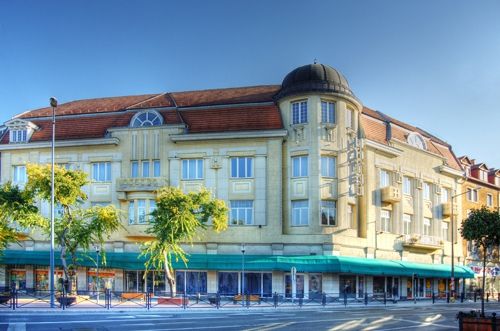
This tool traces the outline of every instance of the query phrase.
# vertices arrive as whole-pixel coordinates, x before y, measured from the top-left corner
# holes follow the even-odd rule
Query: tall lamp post
[[[52,131],[51,154],[51,215],[50,254],[50,304],[51,308],[55,308],[55,302],[54,279],[55,266],[54,251],[54,222],[55,224],[54,215],[54,182],[55,152],[55,129],[56,125],[55,116],[55,111],[58,105],[57,99],[51,96],[50,101],[50,105],[52,108]]]
[[[242,258],[242,307],[244,307],[245,303],[245,245],[244,242],[241,246]]]
[[[469,191],[467,190],[465,191],[451,196],[451,213],[450,217],[451,229],[451,297],[455,299],[455,286],[454,259],[454,250],[455,240],[454,236],[455,232],[454,223],[454,198],[461,196],[467,193]],[[475,188],[476,192],[481,189],[481,187],[477,187]]]

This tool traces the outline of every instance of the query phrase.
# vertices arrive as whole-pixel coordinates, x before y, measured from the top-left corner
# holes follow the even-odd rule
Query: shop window
[[[296,283],[295,292],[295,298],[303,298],[304,296],[304,275],[300,274],[295,274],[296,278],[295,285]],[[285,297],[290,298],[293,296],[293,284],[291,274],[285,274]]]
[[[207,272],[191,271],[176,271],[176,289],[178,293],[195,294],[207,294]]]
[[[238,273],[236,272],[219,272],[218,275],[218,292],[222,295],[234,295],[238,294]]]
[[[322,296],[322,274],[309,274],[309,299],[320,299]]]
[[[346,275],[340,275],[339,278],[339,292],[342,298],[346,293],[347,297],[355,297],[356,291],[356,276]]]

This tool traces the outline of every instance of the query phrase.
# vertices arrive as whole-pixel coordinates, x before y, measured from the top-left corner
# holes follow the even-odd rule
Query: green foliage
[[[467,218],[463,222],[460,231],[461,234],[464,239],[474,242],[476,246],[484,248],[493,245],[500,245],[500,215],[498,210],[491,210],[483,206],[482,208],[472,210]]]
[[[7,183],[0,186],[0,250],[4,249],[11,243],[17,242],[18,234],[18,229],[31,229],[45,224],[45,220],[38,214],[38,210],[34,205],[33,196],[29,191],[21,190],[19,187],[11,185],[11,183]]]
[[[55,218],[54,230],[56,242],[61,246],[61,258],[66,278],[72,275],[71,269],[77,264],[77,250],[82,249],[85,253],[94,245],[103,246],[107,238],[121,227],[118,211],[112,206],[98,206],[85,209],[81,207],[81,203],[88,198],[81,187],[88,183],[86,174],[78,170],[69,170],[56,166],[54,170],[54,200],[63,210],[62,216]],[[50,202],[51,196],[51,166],[39,165],[29,165],[27,169],[28,179],[26,190],[39,198]],[[42,227],[45,233],[50,237],[50,222],[45,222]],[[68,266],[66,262],[66,253],[70,257],[72,265]],[[101,255],[105,264],[105,252],[101,248]]]
[[[179,188],[171,187],[165,187],[159,190],[156,200],[156,210],[151,213],[152,220],[146,232],[155,238],[145,243],[142,249],[142,255],[148,258],[145,264],[146,270],[155,269],[160,270],[165,268],[168,277],[169,272],[172,268],[172,258],[188,263],[187,256],[180,244],[192,242],[200,231],[208,228],[209,221],[211,221],[211,228],[217,232],[227,230],[227,207],[223,201],[212,198],[210,192],[204,189],[199,192],[192,192],[185,195]]]

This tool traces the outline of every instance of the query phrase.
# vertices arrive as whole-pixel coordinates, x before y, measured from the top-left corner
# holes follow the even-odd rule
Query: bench
[[[244,300],[248,300],[250,302],[258,302],[260,305],[261,300],[259,295],[246,295],[244,296],[240,294],[233,296],[233,304],[235,304],[239,301],[240,303],[244,298]]]
[[[123,292],[120,297],[121,299],[121,301],[128,301],[137,299],[141,300],[145,300],[145,298],[144,293],[136,292]]]

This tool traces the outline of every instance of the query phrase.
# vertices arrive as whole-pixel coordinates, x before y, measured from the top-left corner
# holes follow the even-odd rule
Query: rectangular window
[[[296,157],[292,157],[292,177],[304,177],[308,176],[308,156],[300,156]]]
[[[129,224],[134,224],[136,223],[135,214],[135,205],[134,201],[130,201],[129,203],[128,216]]]
[[[142,161],[142,177],[146,177],[144,178],[150,177],[150,162],[148,161]]]
[[[253,200],[231,200],[230,203],[230,225],[253,225]]]
[[[13,169],[13,182],[16,184],[25,184],[27,181],[26,166],[22,165],[18,166],[14,166]]]
[[[307,109],[307,101],[299,101],[301,102],[296,102],[292,103],[292,124],[308,123],[307,122],[307,116],[308,118]]]
[[[380,227],[380,231],[387,232],[391,232],[391,211],[389,210],[384,210],[386,209],[382,210],[381,209],[380,219],[381,217]]]
[[[448,223],[444,222],[441,222],[441,231],[442,239],[446,241],[450,240],[449,239],[449,237],[448,232],[449,234],[448,227]]]
[[[189,271],[176,271],[176,287],[178,293],[184,293],[185,289],[187,294],[195,295],[200,294],[207,294],[207,272]]]
[[[190,180],[203,179],[203,159],[185,159],[187,160],[182,160],[182,179],[185,180]]]
[[[423,198],[426,200],[430,200],[431,198],[431,184],[423,182]]]
[[[407,195],[411,195],[412,190],[411,179],[408,177],[404,176],[403,179],[403,193]]]
[[[431,228],[432,220],[429,218],[424,218],[423,221],[423,235],[428,236],[432,235],[431,234]]]
[[[295,201],[292,201],[292,226],[303,226],[308,225],[308,212],[309,214],[308,200],[299,200]]]
[[[336,177],[336,158],[334,157],[326,156],[322,156],[321,159],[321,175],[324,177],[332,177],[332,178]]]
[[[149,200],[149,210],[148,217],[151,222],[152,218],[151,213],[156,210],[156,202],[153,198],[152,200]]]
[[[486,171],[480,171],[480,179],[487,182],[488,180],[488,176]]]
[[[331,226],[335,226],[336,224],[336,201],[326,200],[322,200],[321,203],[321,223],[322,225]]]
[[[238,281],[239,277],[237,272],[218,272],[218,291],[220,295],[234,295],[238,294]]]
[[[322,101],[321,104],[322,123],[335,123],[335,103],[333,102]]]
[[[156,177],[160,177],[161,173],[161,167],[160,160],[153,160],[153,176]]]
[[[139,174],[139,166],[138,161],[132,161],[131,164],[131,177],[133,178],[137,178]]]
[[[441,191],[441,202],[444,203],[448,202],[449,198],[449,190],[445,188],[442,188]]]
[[[145,224],[146,222],[146,200],[142,199],[138,200],[137,201],[137,215],[138,215],[137,219],[139,224]]]
[[[111,163],[109,162],[98,162],[92,164],[92,178],[94,182],[110,182],[111,180]]]
[[[231,158],[231,177],[234,178],[249,178],[253,177],[253,158],[249,157],[235,157]]]
[[[412,216],[408,214],[403,214],[403,234],[407,235],[411,234],[411,230]]]
[[[23,130],[14,130],[10,131],[10,142],[26,142],[27,140],[27,130],[25,129]]]
[[[380,172],[380,188],[386,187],[390,185],[390,175],[388,171],[381,169]]]
[[[486,203],[488,207],[492,207],[493,205],[493,195],[489,194],[487,194],[487,196]]]
[[[354,129],[354,112],[353,110],[348,108],[347,110],[346,108],[346,113],[345,124],[346,128],[349,128]]]
[[[477,202],[478,200],[478,193],[477,189],[475,189],[467,188],[467,192],[466,195],[468,200],[473,202]]]

